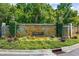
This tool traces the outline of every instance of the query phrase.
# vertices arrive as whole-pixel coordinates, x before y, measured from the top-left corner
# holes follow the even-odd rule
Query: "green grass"
[[[47,40],[28,40],[22,39],[24,40],[18,40],[10,42],[6,42],[8,41],[4,39],[0,39],[0,48],[3,49],[49,49],[58,48],[66,46],[68,46],[79,43],[79,39],[68,39],[64,42],[62,42],[56,39],[56,40],[52,38],[53,39]]]

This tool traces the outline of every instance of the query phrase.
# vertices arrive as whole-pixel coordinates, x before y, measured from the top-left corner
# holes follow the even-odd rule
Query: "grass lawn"
[[[58,48],[66,46],[69,46],[74,44],[79,43],[79,39],[68,39],[64,42],[59,41],[57,38],[51,38],[47,40],[27,40],[27,38],[23,38],[21,39],[20,37],[19,39],[15,41],[9,42],[5,39],[0,39],[0,48],[3,49],[1,48],[6,49],[49,49]]]

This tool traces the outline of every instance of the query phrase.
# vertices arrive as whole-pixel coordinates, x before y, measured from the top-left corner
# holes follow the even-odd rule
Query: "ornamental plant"
[[[10,21],[9,26],[9,30],[11,38],[12,37],[16,36],[17,26],[15,21]]]

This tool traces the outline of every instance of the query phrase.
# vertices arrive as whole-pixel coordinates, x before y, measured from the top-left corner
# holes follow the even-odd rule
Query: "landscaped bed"
[[[56,38],[51,38],[47,39],[45,37],[46,40],[41,39],[43,40],[40,39],[38,40],[39,39],[35,40],[37,39],[32,39],[28,40],[27,38],[18,38],[18,39],[11,42],[8,42],[7,39],[0,39],[0,49],[50,49],[64,47],[65,46],[69,46],[74,44],[79,43],[79,39],[66,39],[66,41],[64,42],[62,42]]]

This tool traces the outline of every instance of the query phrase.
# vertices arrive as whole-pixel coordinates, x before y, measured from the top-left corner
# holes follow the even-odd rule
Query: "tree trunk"
[[[35,23],[38,23],[38,15],[36,15],[35,18]]]

